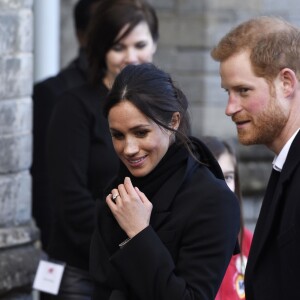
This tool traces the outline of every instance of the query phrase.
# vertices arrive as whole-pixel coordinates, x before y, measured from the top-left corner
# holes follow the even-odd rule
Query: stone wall
[[[0,0],[0,299],[31,299],[31,289],[32,281],[40,254],[39,250],[34,246],[38,238],[38,231],[31,219],[31,178],[28,170],[31,164],[32,148],[32,105],[31,101],[32,85],[32,41],[33,37],[32,30],[32,0]]]

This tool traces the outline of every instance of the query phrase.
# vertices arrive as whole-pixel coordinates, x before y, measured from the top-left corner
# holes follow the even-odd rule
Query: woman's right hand
[[[148,226],[149,226],[151,214],[153,206],[144,193],[140,191],[137,187],[133,187],[132,183],[129,177],[126,177],[123,184],[120,184],[117,189],[113,189],[111,194],[106,197],[106,201],[109,207],[121,228],[125,231],[129,238],[133,237]]]

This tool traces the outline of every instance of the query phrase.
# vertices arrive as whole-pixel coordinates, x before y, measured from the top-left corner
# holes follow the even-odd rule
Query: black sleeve
[[[65,93],[56,106],[51,119],[48,132],[47,151],[47,160],[49,172],[49,190],[55,211],[55,220],[68,240],[83,254],[88,258],[90,240],[94,226],[94,221],[95,201],[88,186],[88,168],[90,156],[90,150],[92,137],[90,128],[92,122],[94,122],[91,112],[81,99],[70,93]]]
[[[33,159],[31,168],[32,182],[32,213],[41,232],[41,239],[44,250],[45,248],[46,250],[49,238],[52,215],[51,206],[47,191],[47,181],[48,183],[46,167],[45,148],[47,128],[56,102],[58,93],[61,91],[60,81],[55,78],[51,78],[35,85],[33,91]]]

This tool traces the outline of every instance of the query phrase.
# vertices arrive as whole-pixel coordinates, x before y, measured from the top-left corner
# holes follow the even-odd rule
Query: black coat
[[[33,160],[31,169],[32,181],[32,214],[41,232],[41,238],[43,249],[47,249],[50,232],[51,224],[53,217],[51,213],[52,207],[47,188],[47,183],[48,181],[46,167],[46,160],[45,156],[46,152],[46,136],[49,123],[55,105],[59,100],[59,96],[64,92],[70,89],[83,84],[87,82],[87,62],[83,50],[81,50],[78,57],[74,60],[64,69],[55,76],[42,81],[34,85],[33,94]]]
[[[260,214],[256,226],[247,264],[245,278],[246,300],[273,300],[300,299],[300,293],[298,285],[300,281],[300,261],[299,257],[300,249],[300,133],[299,131],[292,144],[275,189],[273,198],[269,201],[268,196],[264,198]]]
[[[49,127],[47,139],[47,163],[49,187],[49,195],[53,209],[54,220],[53,229],[47,250],[50,258],[66,262],[68,265],[88,271],[90,241],[95,223],[95,200],[102,196],[103,190],[117,172],[119,163],[113,147],[107,120],[103,116],[102,107],[108,90],[102,83],[97,89],[87,84],[68,91],[62,95],[53,112]]]
[[[99,201],[96,230],[92,239],[90,264],[91,272],[95,279],[96,283],[94,298],[103,300],[111,299],[145,300],[214,299],[234,250],[239,230],[239,206],[235,195],[230,191],[222,177],[221,172],[218,165],[214,175],[206,166],[198,163],[190,156],[187,164],[172,174],[151,200],[153,204],[153,209],[149,226],[128,242],[121,250],[109,251],[118,245],[106,245],[105,241],[110,240],[110,236],[120,236],[121,243],[124,235],[104,201]]]

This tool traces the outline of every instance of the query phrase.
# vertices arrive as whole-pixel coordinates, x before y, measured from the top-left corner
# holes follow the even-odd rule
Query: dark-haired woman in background
[[[240,254],[233,256],[228,267],[224,278],[215,300],[236,300],[245,299],[245,293],[244,278],[246,266],[251,244],[253,235],[244,225],[242,210],[242,199],[240,185],[239,174],[235,152],[229,143],[213,136],[206,136],[201,138],[201,139],[211,151],[217,160],[222,170],[226,182],[229,187],[237,196],[240,202],[241,214],[240,212],[241,220],[241,229],[239,235],[240,250],[241,250]]]
[[[120,172],[107,191],[106,201],[101,198],[98,202],[96,229],[92,239],[91,252],[91,272],[96,282],[94,298],[104,300],[111,299],[145,300],[214,299],[236,246],[239,229],[239,206],[235,196],[225,183],[221,169],[208,149],[199,140],[188,136],[190,126],[188,115],[188,102],[182,91],[175,87],[169,75],[150,64],[135,65],[126,66],[117,77],[107,99],[104,109],[108,121],[114,148],[121,161]]]
[[[66,267],[57,299],[90,299],[93,287],[88,271],[90,242],[95,223],[95,200],[101,196],[104,188],[117,172],[119,164],[113,148],[107,123],[102,113],[103,102],[115,78],[122,68],[129,64],[138,64],[152,61],[158,37],[158,21],[154,10],[149,4],[141,0],[103,0],[99,5],[93,15],[87,40],[87,51],[90,65],[91,83],[70,90],[62,95],[55,108],[49,127],[47,149],[47,159],[49,174],[49,192],[52,200],[54,213],[54,221],[52,233],[47,251],[51,259],[64,262]]]

